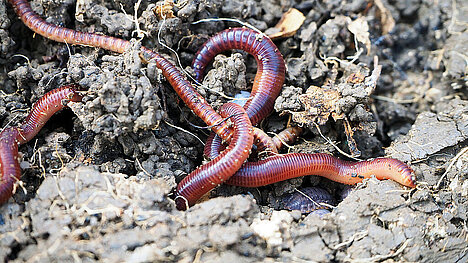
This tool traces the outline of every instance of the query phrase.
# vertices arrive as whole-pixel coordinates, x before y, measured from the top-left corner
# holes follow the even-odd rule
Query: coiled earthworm
[[[327,191],[321,188],[315,187],[306,187],[289,194],[284,195],[281,199],[283,207],[288,210],[299,210],[303,213],[310,213],[313,211],[320,209],[329,209],[335,205],[335,201],[331,194]]]
[[[19,127],[20,135],[18,139],[20,144],[23,144],[31,140],[40,130],[45,124],[51,116],[57,112],[65,107],[70,101],[77,102],[81,101],[82,97],[76,92],[76,85],[67,85],[53,90],[47,93],[34,104],[31,111],[26,118],[23,124]]]
[[[221,116],[226,117],[231,116],[230,118],[233,123],[233,127],[234,133],[230,145],[221,154],[211,161],[201,166],[186,177],[178,184],[177,189],[176,205],[179,210],[184,210],[195,203],[201,197],[233,175],[242,165],[249,155],[253,142],[253,131],[251,123],[244,109],[240,106],[234,103],[226,103],[219,110]]]
[[[18,140],[17,140],[19,133],[17,128],[7,128],[0,133],[0,198],[0,205],[4,203],[12,196],[14,188],[15,183],[19,180],[21,174],[18,157]]]
[[[413,170],[407,165],[399,160],[388,158],[378,158],[368,161],[353,162],[341,160],[328,154],[319,153],[315,154],[299,153],[293,153],[282,155],[274,156],[264,160],[256,162],[246,162],[225,184],[247,187],[257,187],[266,185],[293,178],[309,175],[318,175],[334,181],[350,185],[362,182],[363,179],[369,178],[374,175],[378,180],[391,179],[403,185],[410,187],[415,187],[415,176]]]
[[[215,55],[227,50],[234,49],[239,49],[245,51],[254,56],[257,62],[257,72],[251,92],[251,100],[248,100],[244,107],[253,125],[255,125],[269,114],[273,108],[276,99],[282,87],[285,77],[285,64],[282,56],[273,42],[267,36],[247,28],[234,28],[222,31],[209,39],[200,49],[197,53],[192,64],[197,81],[201,81],[203,77],[205,68]]]
[[[81,101],[81,96],[77,93],[74,85],[70,85],[55,89],[45,94],[39,101],[34,104],[32,109],[26,118],[23,124],[18,127],[6,128],[0,135],[0,166],[1,170],[0,179],[0,204],[4,203],[10,198],[13,193],[14,185],[19,179],[21,174],[18,158],[18,145],[26,142],[32,139],[40,130],[52,115],[67,105],[68,101]]]
[[[192,64],[197,82],[202,80],[206,67],[215,56],[224,51],[232,49],[237,49],[245,51],[254,56],[257,62],[257,71],[251,93],[251,99],[246,102],[244,107],[253,125],[257,124],[261,120],[269,114],[273,108],[274,102],[279,94],[285,79],[285,64],[282,56],[273,42],[268,37],[250,29],[244,28],[235,28],[225,30],[217,34],[204,43],[197,53]],[[204,151],[205,156],[214,158],[222,147],[221,138],[210,135]],[[261,148],[259,151],[265,150],[273,153],[277,153],[277,149],[271,146],[270,138],[261,131],[255,131],[255,138],[254,143]],[[214,148],[210,149],[212,145]]]
[[[46,22],[33,11],[27,0],[9,0],[18,15],[25,25],[38,34],[53,40],[70,44],[98,47],[106,49],[115,52],[122,53],[130,47],[131,43],[128,41],[113,37],[91,33],[82,32],[62,27]],[[222,118],[205,100],[193,87],[176,67],[163,57],[157,53],[145,47],[141,47],[141,56],[143,60],[147,62],[151,60],[155,61],[157,67],[162,70],[163,74],[178,94],[191,110],[197,115],[209,126],[213,126],[212,130],[225,140],[229,140],[232,132],[224,122]]]

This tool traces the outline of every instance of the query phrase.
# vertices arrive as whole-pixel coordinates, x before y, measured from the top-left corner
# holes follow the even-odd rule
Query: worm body
[[[18,157],[18,139],[19,133],[17,128],[7,128],[0,133],[0,198],[0,205],[6,202],[13,194],[14,187],[15,183],[19,181],[21,174]]]
[[[18,145],[25,143],[32,139],[40,130],[52,115],[67,105],[68,101],[81,101],[81,96],[76,92],[74,84],[55,89],[47,93],[33,105],[32,109],[20,127],[6,128],[0,135],[0,204],[4,203],[10,198],[13,193],[14,184],[20,179],[21,173],[18,160]]]
[[[303,130],[302,128],[298,127],[289,127],[282,131],[272,138],[272,140],[275,146],[278,150],[279,151],[282,147],[286,145],[290,145],[294,143],[298,137],[302,134]]]
[[[27,0],[8,0],[14,8],[17,14],[26,26],[35,32],[49,39],[56,41],[65,43],[89,46],[98,47],[120,53],[123,53],[130,45],[129,41],[123,40],[121,39],[98,34],[81,32],[66,28],[54,25],[45,21],[36,13],[32,9]]]
[[[256,145],[258,153],[265,152],[267,156],[271,156],[277,154],[281,148],[285,145],[289,145],[294,143],[300,134],[302,134],[303,129],[299,127],[291,127],[287,128],[272,138],[260,129],[254,127],[254,145]],[[217,136],[213,133],[211,133],[208,138],[204,148],[204,155],[210,159],[214,159],[224,148],[221,138]]]
[[[290,210],[299,210],[303,213],[310,213],[313,211],[320,209],[330,209],[331,206],[335,205],[335,201],[333,197],[326,190],[316,187],[307,187],[286,195],[281,198],[284,209]]]
[[[354,162],[344,161],[327,154],[320,154],[293,153],[289,154],[274,156],[262,161],[246,163],[239,171],[226,182],[227,184],[248,187],[257,187],[266,185],[289,179],[307,175],[318,175],[334,181],[350,185],[362,182],[363,179],[370,178],[373,174],[378,180],[391,179],[403,185],[411,187],[415,187],[415,178],[413,170],[407,165],[399,160],[387,158],[379,158],[369,161]]]
[[[254,144],[257,148],[257,152],[260,153],[265,152],[267,156],[269,156],[278,153],[275,145],[271,137],[270,137],[264,132],[260,129],[253,127],[254,140]],[[221,138],[214,133],[211,133],[208,138],[204,148],[204,155],[209,159],[213,159],[217,157],[221,151],[225,149],[225,145],[223,145]]]
[[[275,100],[279,94],[285,78],[285,64],[282,56],[273,42],[267,36],[247,28],[235,28],[222,31],[208,40],[197,53],[192,64],[197,80],[201,81],[203,77],[205,68],[215,55],[227,50],[235,49],[239,49],[247,52],[254,56],[257,62],[257,72],[251,92],[251,100],[247,101],[244,107],[253,125],[257,124],[261,120],[265,118],[270,113],[273,108]]]
[[[233,123],[234,132],[231,143],[221,154],[211,161],[201,166],[194,171],[180,182],[177,187],[176,207],[180,210],[184,210],[195,203],[198,199],[211,190],[228,179],[240,168],[247,158],[253,143],[253,132],[251,123],[247,115],[242,107],[233,103],[226,103],[220,109],[220,114],[224,117],[229,117]]]
[[[74,85],[68,85],[53,90],[47,93],[33,105],[33,107],[31,111],[26,118],[24,122],[20,127],[20,136],[18,139],[21,144],[25,143],[31,140],[40,130],[50,118],[54,114],[65,107],[70,101],[77,102],[81,101],[81,96],[77,93]]]

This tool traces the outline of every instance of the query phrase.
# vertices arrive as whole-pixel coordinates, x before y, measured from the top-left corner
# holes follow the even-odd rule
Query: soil
[[[190,262],[401,262],[468,262],[468,93],[467,89],[468,53],[468,7],[463,0],[416,1],[359,1],[231,0],[178,1],[173,9],[175,17],[162,20],[151,11],[157,4],[145,1],[105,1],[35,0],[30,2],[34,10],[49,22],[82,31],[95,32],[133,40],[133,47],[122,55],[94,48],[64,45],[34,34],[18,20],[9,3],[0,0],[0,124],[5,127],[21,123],[34,102],[48,91],[63,84],[76,82],[87,90],[82,103],[76,103],[53,117],[33,141],[21,147],[22,184],[11,199],[0,207],[0,258],[5,262],[121,261],[142,262],[167,261]],[[304,24],[292,37],[274,40],[286,60],[287,70],[285,85],[275,105],[275,112],[259,126],[271,134],[278,133],[291,122],[303,125],[306,131],[290,152],[328,152],[345,159],[354,154],[364,159],[386,155],[410,163],[417,175],[418,187],[411,190],[391,181],[367,180],[352,189],[316,176],[309,176],[254,189],[222,186],[211,193],[211,198],[183,212],[177,211],[172,198],[177,182],[201,164],[203,145],[208,133],[203,123],[185,107],[154,64],[142,64],[138,55],[139,45],[153,48],[175,63],[178,59],[161,42],[175,50],[180,59],[180,66],[190,73],[190,63],[201,44],[220,30],[240,24],[223,21],[192,23],[207,18],[228,17],[244,21],[265,32],[273,31],[281,16],[293,6],[306,16]],[[227,101],[220,93],[232,97],[251,86],[256,72],[255,59],[238,51],[217,56],[203,83],[210,88],[199,91],[215,108]],[[320,186],[341,201],[328,213],[303,214],[282,209],[282,197],[304,187]],[[326,101],[327,108],[319,108],[313,99],[325,97],[338,94],[338,99]],[[349,25],[359,20],[363,25],[357,33]],[[345,125],[352,127],[355,135],[347,139]],[[377,83],[375,56],[382,67]],[[311,96],[318,90],[327,90],[326,96]]]

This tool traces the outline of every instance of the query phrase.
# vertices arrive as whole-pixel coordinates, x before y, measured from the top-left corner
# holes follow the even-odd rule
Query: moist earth
[[[0,207],[0,258],[5,262],[42,261],[66,261],[147,262],[154,261],[203,262],[300,262],[305,261],[328,262],[468,262],[467,208],[468,204],[468,107],[467,93],[468,8],[464,1],[327,1],[217,0],[168,2],[37,0],[30,2],[34,10],[48,22],[82,31],[99,33],[132,40],[133,46],[122,55],[99,49],[57,43],[34,34],[19,21],[9,3],[0,1],[0,121],[2,127],[15,126],[23,120],[34,102],[47,92],[63,84],[78,83],[85,89],[83,102],[75,103],[52,118],[33,141],[21,147],[22,182],[11,199]],[[192,23],[207,18],[234,18],[248,23],[265,32],[279,31],[273,28],[291,7],[305,14],[305,22],[293,36],[274,40],[287,64],[286,80],[272,114],[258,126],[273,136],[291,124],[304,126],[305,134],[285,152],[327,152],[344,159],[386,156],[399,159],[411,165],[416,172],[418,187],[411,190],[391,181],[366,180],[352,189],[316,176],[309,176],[254,189],[220,186],[204,201],[184,212],[175,210],[173,192],[178,182],[202,163],[203,143],[210,131],[181,101],[153,63],[142,64],[138,52],[140,45],[156,50],[190,75],[190,64],[199,47],[211,36],[223,29],[240,25],[234,22],[218,21]],[[218,54],[198,91],[216,108],[251,86],[256,73],[255,59],[244,52]],[[282,197],[311,185],[326,189],[340,201],[328,214],[308,214],[283,209]],[[174,10],[163,18],[152,11],[158,4]],[[359,22],[358,31],[350,25]]]

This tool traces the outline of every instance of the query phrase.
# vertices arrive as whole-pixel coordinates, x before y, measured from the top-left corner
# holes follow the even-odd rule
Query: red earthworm
[[[253,127],[254,144],[257,148],[257,153],[265,152],[269,155],[278,153],[277,149],[273,142],[271,137],[270,137],[264,132],[260,129]],[[223,145],[221,138],[214,133],[211,133],[208,138],[205,145],[204,152],[205,157],[210,158],[208,159],[213,159],[217,157],[221,151],[225,149],[225,145]]]
[[[13,194],[15,184],[19,179],[21,174],[18,157],[18,146],[19,144],[17,140],[19,133],[17,128],[7,128],[0,133],[0,200],[0,205],[6,202]]]
[[[351,185],[359,182],[374,175],[380,180],[387,179],[391,179],[403,185],[411,187],[415,187],[415,176],[413,170],[406,164],[398,160],[390,158],[377,158],[370,161],[353,162],[349,161],[344,161],[327,154],[323,154],[291,153],[293,154],[278,155],[256,162],[246,162],[237,173],[226,182],[226,184],[247,187],[255,187],[262,186],[293,178],[309,175],[319,175],[334,181]],[[289,128],[274,137],[277,138],[281,137],[289,141],[295,138],[295,136],[290,136],[295,129]],[[212,158],[218,155],[220,148],[211,147],[210,152]],[[205,146],[205,154],[207,151],[209,145],[209,140]],[[277,139],[277,146],[281,140]]]
[[[40,130],[45,124],[51,116],[57,112],[65,107],[70,101],[77,102],[81,101],[82,97],[76,92],[76,85],[67,85],[53,90],[47,93],[34,104],[32,109],[19,129],[20,133],[20,137],[18,139],[21,144],[23,144],[31,140]]]
[[[9,0],[18,15],[25,25],[35,32],[45,37],[59,42],[104,48],[111,51],[122,53],[132,44],[128,41],[113,37],[91,33],[81,32],[74,30],[65,28],[46,22],[35,13],[30,6],[27,0]],[[203,120],[208,126],[213,126],[212,130],[225,140],[228,140],[232,134],[232,130],[227,129],[227,125],[223,123],[221,117],[204,99],[185,78],[181,72],[172,64],[159,54],[145,47],[141,47],[141,55],[144,61],[154,60],[158,68],[162,70],[163,74],[178,94],[191,110]],[[221,123],[221,125],[214,125]]]
[[[66,28],[54,25],[45,21],[36,13],[32,9],[27,0],[9,0],[9,1],[24,24],[36,33],[52,40],[69,44],[73,44],[98,47],[120,53],[122,53],[130,46],[130,42],[122,39],[107,36],[94,33],[89,33],[81,32]]]
[[[210,38],[197,53],[192,64],[194,71],[196,80],[201,81],[203,77],[205,68],[214,57],[216,55],[224,51],[232,49],[238,49],[243,50],[254,56],[257,61],[257,72],[251,92],[251,98],[244,106],[249,117],[254,125],[267,116],[273,108],[274,102],[280,91],[284,82],[285,76],[285,65],[281,54],[271,40],[267,37],[255,31],[245,28],[234,28],[225,30]],[[211,134],[205,147],[204,154],[212,159],[220,152],[223,146],[220,138]],[[276,148],[271,147],[270,137],[257,131],[254,135],[255,137],[254,143],[258,146],[262,144],[260,151],[265,150],[275,153],[278,152]]]
[[[387,179],[391,179],[403,185],[411,187],[415,187],[415,176],[413,170],[407,165],[399,160],[388,158],[378,158],[368,161],[354,162],[341,160],[328,154],[316,153],[318,154],[296,153],[274,156],[262,161],[245,163],[237,173],[228,180],[226,184],[248,187],[257,187],[266,185],[289,179],[307,175],[319,175],[334,181],[346,184],[355,184],[374,175],[380,180]]]
[[[315,187],[306,187],[289,194],[287,194],[280,199],[284,208],[288,210],[299,210],[303,213],[310,213],[313,211],[320,209],[330,209],[331,206],[335,205],[335,201],[331,194],[327,191],[321,188]]]
[[[33,106],[33,108],[26,118],[24,122],[20,127],[16,127],[5,129],[0,135],[0,164],[1,168],[0,181],[0,204],[4,203],[10,198],[13,193],[14,184],[18,181],[21,175],[18,159],[18,145],[26,142],[32,139],[44,125],[51,116],[59,110],[66,106],[69,101],[81,101],[81,96],[77,94],[74,85],[70,85],[55,89],[47,93],[38,101]]]
[[[298,136],[302,135],[303,129],[299,127],[288,127],[273,137],[272,140],[278,151],[285,145],[290,145],[294,143],[298,137]]]
[[[254,56],[257,62],[257,72],[251,92],[251,100],[248,100],[244,107],[253,125],[257,124],[261,120],[265,118],[270,113],[273,108],[275,100],[279,94],[285,78],[285,64],[282,56],[273,42],[267,36],[247,28],[234,28],[222,31],[209,39],[197,53],[192,64],[197,81],[201,81],[203,77],[204,71],[209,62],[218,54],[224,51],[232,49],[239,49],[245,51]]]
[[[211,161],[201,166],[186,177],[178,184],[177,189],[176,205],[179,210],[185,210],[189,206],[193,205],[200,198],[211,190],[231,177],[242,165],[249,155],[253,142],[253,131],[251,123],[244,109],[240,106],[234,103],[226,103],[218,110],[223,117],[233,116],[230,118],[233,123],[234,133],[231,143],[221,154]]]

